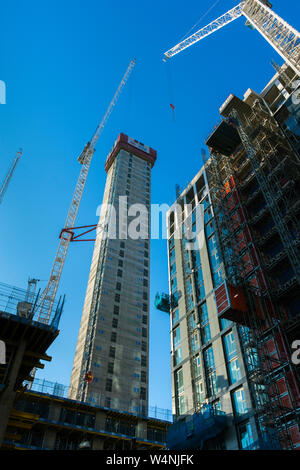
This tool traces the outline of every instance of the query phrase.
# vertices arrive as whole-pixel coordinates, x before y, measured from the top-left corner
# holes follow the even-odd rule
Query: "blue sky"
[[[271,58],[281,64],[282,60],[257,32],[245,27],[245,19],[241,18],[175,57],[167,65],[162,60],[162,53],[177,43],[209,8],[214,2],[210,0],[191,0],[185,4],[179,1],[154,0],[150,3],[133,0],[124,1],[68,0],[21,1],[15,0],[1,5],[1,58],[0,79],[7,83],[7,105],[0,105],[0,181],[4,176],[17,150],[23,147],[23,155],[0,209],[0,281],[26,288],[28,276],[41,279],[40,287],[44,288],[53,262],[58,242],[58,235],[64,223],[80,169],[77,157],[101,119],[131,58],[135,57],[137,62],[131,77],[98,143],[77,219],[77,225],[97,224],[96,209],[102,198],[106,175],[104,169],[105,159],[119,132],[123,132],[155,148],[159,154],[152,174],[152,203],[173,203],[175,198],[175,184],[186,185],[200,169],[203,142],[219,118],[218,109],[231,92],[241,96],[249,88],[260,91],[273,75]],[[67,298],[58,338],[49,351],[54,358],[37,377],[68,384],[70,377],[90,264],[93,245],[81,243],[70,247],[59,289]],[[166,240],[153,240],[151,247],[150,394],[150,403],[165,408],[171,408],[169,316],[154,309],[153,302],[156,291],[168,291]],[[273,0],[273,9],[299,31],[299,0]],[[203,26],[237,4],[234,0],[221,0],[199,25]],[[172,116],[169,103],[175,104],[175,121]]]

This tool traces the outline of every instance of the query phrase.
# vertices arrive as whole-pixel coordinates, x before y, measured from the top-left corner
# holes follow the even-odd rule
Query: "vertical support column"
[[[0,447],[1,447],[7,426],[9,418],[13,405],[16,394],[15,385],[19,370],[23,359],[26,343],[23,339],[20,343],[16,348],[14,355],[14,359],[11,363],[11,369],[7,375],[6,382],[6,386],[4,390],[0,395],[0,414],[1,418],[0,423]]]

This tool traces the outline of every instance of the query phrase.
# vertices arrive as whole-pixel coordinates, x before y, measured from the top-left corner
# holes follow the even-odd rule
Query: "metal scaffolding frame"
[[[294,448],[289,431],[291,419],[299,425],[299,403],[292,402],[294,397],[293,393],[289,394],[290,401],[289,406],[284,406],[278,384],[283,377],[288,391],[291,384],[290,380],[295,374],[295,366],[291,363],[290,352],[283,354],[282,347],[283,338],[286,338],[285,319],[282,313],[274,304],[269,278],[266,290],[258,289],[251,285],[249,276],[243,262],[242,252],[238,253],[237,231],[232,228],[232,210],[227,203],[231,193],[225,189],[230,177],[238,173],[233,163],[241,154],[244,158],[240,167],[250,163],[252,173],[247,178],[248,182],[255,177],[272,218],[290,264],[293,268],[299,285],[299,257],[298,248],[292,235],[299,234],[299,221],[293,212],[297,196],[294,190],[286,191],[289,181],[279,190],[282,176],[292,179],[296,171],[299,177],[299,164],[274,119],[267,115],[264,109],[257,102],[249,116],[240,115],[236,110],[232,110],[229,122],[235,125],[239,133],[242,144],[231,158],[217,153],[211,148],[211,157],[206,166],[209,181],[217,231],[221,250],[225,263],[225,268],[228,282],[242,286],[247,302],[248,310],[241,320],[239,331],[244,359],[246,364],[255,418],[260,436],[261,446],[267,445],[272,448],[278,447],[279,443],[285,448]],[[276,350],[272,357],[268,349],[272,341]],[[299,328],[300,321],[299,316],[293,322],[293,328]],[[243,182],[236,180],[238,186],[235,188],[238,192]],[[244,224],[249,225],[249,216]],[[269,309],[273,303],[274,312]],[[281,157],[284,148],[285,158]],[[257,314],[261,311],[261,317]],[[249,273],[253,272],[250,268]]]

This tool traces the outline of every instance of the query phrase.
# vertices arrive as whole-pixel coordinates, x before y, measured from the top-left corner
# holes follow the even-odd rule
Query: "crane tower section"
[[[13,161],[5,178],[0,188],[0,205],[2,201],[5,193],[16,168],[18,162],[22,155],[22,150],[20,149],[17,153]]]

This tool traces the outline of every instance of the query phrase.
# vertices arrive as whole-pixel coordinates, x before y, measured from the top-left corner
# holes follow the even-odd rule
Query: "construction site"
[[[80,171],[64,226],[59,233],[58,246],[46,287],[38,290],[38,279],[29,278],[27,290],[0,283],[0,450],[103,450],[115,451],[208,450],[300,450],[300,329],[300,33],[278,16],[267,0],[245,0],[219,18],[164,53],[163,60],[167,62],[177,54],[242,16],[246,18],[246,25],[259,33],[284,60],[281,66],[272,60],[273,76],[260,93],[248,88],[242,99],[231,93],[219,109],[220,119],[203,143],[202,160],[193,179],[183,188],[176,187],[176,198],[167,213],[167,250],[169,293],[157,293],[153,303],[150,291],[150,258],[151,240],[150,225],[145,222],[143,236],[132,238],[128,236],[130,221],[123,222],[119,214],[114,222],[111,207],[119,209],[126,196],[125,209],[135,204],[144,204],[150,219],[152,170],[159,162],[160,154],[154,148],[120,132],[105,160],[106,181],[98,224],[77,226],[76,220],[96,145],[136,64],[136,59],[131,60],[100,123],[78,157]],[[65,306],[65,295],[58,296],[61,279],[70,244],[80,241],[94,242],[88,280],[82,278],[86,291],[69,386],[35,377],[52,359],[48,351],[60,333],[60,324]],[[171,347],[171,388],[172,411],[149,405],[149,383],[150,303],[170,317],[170,335],[164,339]],[[0,187],[0,205],[24,153],[19,149]],[[112,238],[113,222],[118,226],[118,234]]]

